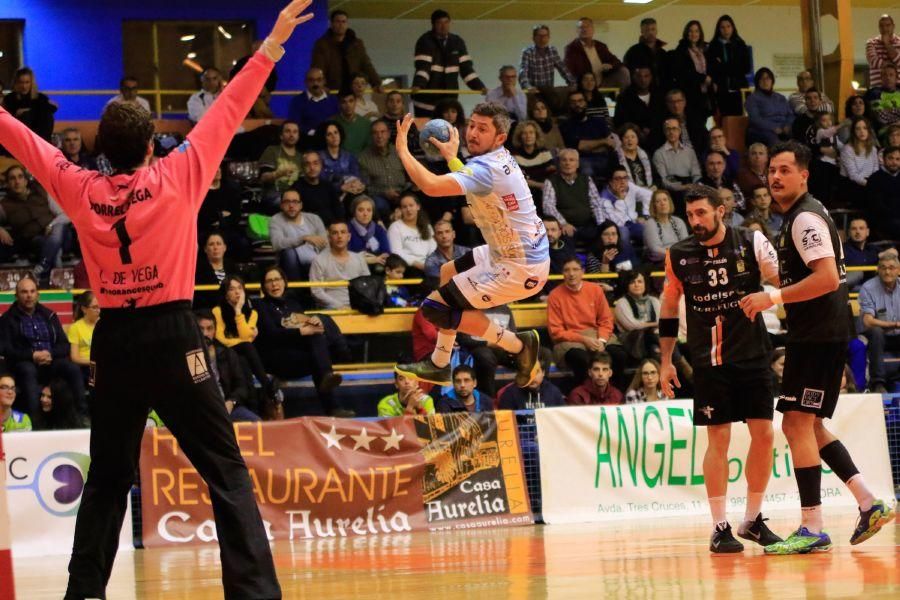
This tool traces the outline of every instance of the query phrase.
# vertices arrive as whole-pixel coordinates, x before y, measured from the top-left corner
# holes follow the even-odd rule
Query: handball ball
[[[425,124],[420,133],[419,137],[420,145],[424,151],[428,159],[432,161],[440,160],[442,158],[439,150],[428,139],[432,137],[442,142],[447,142],[450,138],[450,130],[451,124],[445,120],[441,119],[432,119]]]

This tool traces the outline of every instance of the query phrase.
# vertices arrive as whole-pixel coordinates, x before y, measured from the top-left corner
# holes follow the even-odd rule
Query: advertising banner
[[[642,518],[648,516],[708,515],[702,465],[707,445],[705,428],[694,428],[692,401],[664,401],[644,404],[555,408],[536,410],[537,433],[540,444],[541,479],[544,521],[548,523],[569,523]],[[827,426],[846,446],[877,497],[891,498],[893,488],[881,397],[877,395],[842,395],[833,419],[826,421]],[[788,444],[781,430],[781,414],[776,412],[772,472],[762,510],[799,509],[799,499]],[[728,510],[742,513],[746,500],[745,465],[750,439],[747,428],[743,423],[733,423],[729,455]],[[840,480],[823,465],[822,498],[824,506],[856,507],[855,499]]]
[[[0,598],[6,598],[14,600],[15,596],[11,553],[10,549],[11,545],[7,507],[5,482],[6,476],[6,461],[3,446],[2,432],[0,434]]]

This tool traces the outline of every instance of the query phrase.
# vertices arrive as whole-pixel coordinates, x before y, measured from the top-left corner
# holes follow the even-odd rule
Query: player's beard
[[[715,214],[713,227],[710,231],[701,226],[695,226],[692,231],[697,240],[701,242],[707,241],[713,238],[719,230],[721,225],[721,219]]]

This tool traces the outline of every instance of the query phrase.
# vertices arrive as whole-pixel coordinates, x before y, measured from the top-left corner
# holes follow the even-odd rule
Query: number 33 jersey
[[[751,322],[743,312],[739,304],[741,297],[761,290],[761,279],[774,279],[778,272],[777,253],[762,233],[739,228],[727,227],[723,242],[714,246],[705,246],[692,236],[673,245],[666,254],[666,280],[663,294],[678,297],[684,293],[686,304],[687,339],[694,367],[711,366],[756,359],[768,354],[770,350],[768,335],[761,315]]]

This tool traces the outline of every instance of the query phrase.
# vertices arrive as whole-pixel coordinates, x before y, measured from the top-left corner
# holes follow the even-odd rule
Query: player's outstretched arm
[[[429,196],[436,197],[463,195],[465,193],[462,186],[451,175],[437,175],[431,172],[410,153],[408,145],[408,134],[413,121],[412,114],[407,114],[397,125],[396,149],[399,158],[411,180],[419,189]],[[455,127],[450,127],[451,140],[443,144],[432,137],[431,142],[435,144],[446,158],[445,149],[448,153],[455,138],[457,148],[460,141]],[[455,151],[451,158],[456,158]]]

